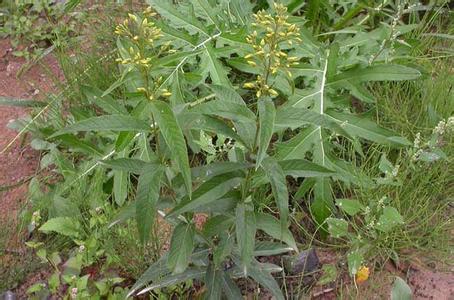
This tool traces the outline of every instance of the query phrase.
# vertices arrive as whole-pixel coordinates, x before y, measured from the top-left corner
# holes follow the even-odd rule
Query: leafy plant
[[[60,43],[65,43],[69,37],[75,34],[76,29],[75,17],[69,15],[70,10],[76,6],[79,1],[69,1],[66,3],[59,1],[47,0],[33,1],[29,0],[25,1],[13,1],[9,0],[2,3],[2,9],[4,7],[2,27],[0,30],[0,36],[9,36],[14,49],[13,54],[19,57],[24,57],[28,60],[31,58],[35,59],[47,53],[52,49],[51,44],[56,45]]]
[[[363,149],[372,143],[395,149],[412,145],[409,141],[375,122],[374,98],[365,85],[370,82],[414,80],[422,73],[398,60],[412,50],[402,36],[416,27],[400,23],[401,11],[384,25],[370,28],[362,23],[356,27],[315,36],[317,16],[322,10],[300,17],[299,0],[289,4],[290,10],[281,4],[262,5],[265,9],[253,14],[254,6],[248,1],[216,1],[196,0],[173,4],[169,1],[149,1],[151,7],[140,13],[132,14],[114,29],[117,35],[118,71],[116,80],[106,90],[91,86],[80,86],[84,98],[82,103],[74,103],[67,114],[60,114],[64,105],[58,97],[51,99],[33,119],[38,125],[19,121],[12,124],[17,130],[34,132],[33,147],[46,152],[41,162],[43,168],[54,165],[61,182],[43,181],[50,192],[39,202],[42,208],[49,207],[42,215],[48,220],[39,230],[78,237],[79,228],[67,219],[78,212],[82,215],[94,207],[106,204],[112,209],[120,209],[118,216],[110,220],[113,227],[134,218],[137,224],[138,238],[144,247],[159,238],[152,235],[158,214],[174,228],[168,251],[154,262],[130,290],[129,295],[142,294],[192,280],[204,282],[208,298],[218,299],[223,295],[234,300],[242,297],[235,280],[241,277],[249,277],[270,291],[276,299],[285,299],[278,284],[271,274],[282,270],[274,264],[259,262],[258,258],[298,250],[298,245],[289,228],[292,213],[300,202],[307,208],[320,235],[349,236],[349,222],[340,218],[335,204],[352,217],[360,214],[379,222],[370,228],[371,235],[390,231],[402,221],[398,211],[386,203],[368,209],[350,199],[338,199],[337,186],[370,188],[382,184],[396,183],[388,176],[390,163],[384,156],[382,167],[384,178],[368,178],[354,162],[364,156]],[[348,259],[351,270],[359,267],[363,257],[357,252]],[[201,228],[194,223],[199,212],[209,216]],[[341,29],[347,16],[334,14],[332,18]],[[350,243],[360,243],[360,239],[352,238]],[[352,155],[345,155],[349,148],[354,150]]]

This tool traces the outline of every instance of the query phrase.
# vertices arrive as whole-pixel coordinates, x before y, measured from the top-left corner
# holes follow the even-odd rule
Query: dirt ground
[[[454,299],[454,272],[453,268],[437,273],[432,266],[417,264],[410,264],[404,272],[390,269],[371,274],[370,280],[359,288],[358,299],[385,299],[389,297],[390,289],[394,274],[398,273],[410,283],[414,293],[414,299],[423,299],[450,300]],[[9,40],[0,40],[0,96],[24,99],[42,99],[46,93],[56,90],[53,80],[47,71],[41,65],[35,65],[18,79],[16,75],[25,62],[12,56]],[[0,189],[0,232],[4,236],[7,228],[11,234],[5,243],[0,244],[0,278],[7,273],[14,260],[32,259],[30,255],[24,255],[28,251],[23,247],[24,236],[18,233],[14,226],[17,225],[17,215],[26,203],[27,189],[27,184],[23,184],[7,190]],[[33,175],[39,167],[39,153],[26,146],[20,138],[0,156],[0,187],[15,185]],[[7,128],[8,123],[12,120],[25,115],[28,111],[23,108],[0,106],[0,153],[18,133]],[[45,272],[39,271],[25,276],[23,282],[19,282],[17,286],[10,286],[16,289],[21,300],[24,295],[26,288],[37,281],[43,280]],[[48,56],[42,61],[57,79],[63,80],[62,74],[58,67],[58,63],[52,56]],[[333,289],[321,287],[313,291],[314,299],[336,299]],[[345,290],[347,295],[352,295],[357,291],[351,286]],[[322,262],[328,258],[321,257]],[[0,294],[4,292],[0,288]]]
[[[8,282],[2,282],[1,287],[11,289],[17,286],[11,285],[15,278],[26,278],[24,283],[18,289],[19,299],[25,299],[25,289],[41,277],[42,271],[25,276],[24,272],[34,270],[32,263],[33,256],[23,243],[26,235],[18,230],[18,216],[22,207],[26,204],[28,180],[37,170],[39,166],[39,153],[26,145],[26,140],[19,138],[5,150],[11,141],[16,137],[17,133],[7,127],[9,122],[27,114],[27,110],[23,108],[0,106],[0,257],[0,278],[4,281],[8,278]],[[0,97],[9,97],[19,99],[41,99],[49,92],[55,89],[54,82],[48,71],[52,72],[56,78],[62,78],[62,74],[59,70],[57,61],[50,56],[44,59],[42,63],[46,65],[49,71],[37,64],[19,78],[15,76],[25,63],[22,59],[18,59],[11,54],[11,46],[8,40],[0,40]],[[0,295],[4,292],[0,288]]]

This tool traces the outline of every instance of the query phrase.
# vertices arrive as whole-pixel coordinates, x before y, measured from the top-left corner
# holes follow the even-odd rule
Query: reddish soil
[[[36,65],[19,78],[15,77],[17,73],[24,64],[24,60],[16,58],[10,53],[11,49],[8,39],[0,42],[0,96],[22,99],[32,99],[41,98],[47,93],[53,90],[54,86],[51,79],[42,67]],[[0,155],[0,186],[7,186],[16,184],[27,178],[33,174],[38,166],[38,161],[39,154],[28,147],[21,145],[21,140],[19,137],[5,152]],[[26,114],[26,109],[6,106],[0,106],[0,154],[7,146],[16,136],[17,132],[10,130],[7,126],[9,122]],[[1,194],[0,210],[2,213],[0,219],[11,216],[16,214],[26,195],[26,185],[22,185],[12,189],[9,189]],[[56,76],[62,76],[58,68],[58,64],[55,59],[49,56],[42,61]]]
[[[39,165],[39,153],[30,148],[22,137],[9,146],[18,133],[7,127],[8,123],[13,120],[26,115],[27,110],[23,108],[4,106],[0,106],[0,231],[1,235],[0,246],[0,276],[8,273],[7,269],[20,268],[21,264],[27,265],[27,260],[31,260],[31,255],[25,255],[27,251],[23,242],[26,235],[17,229],[18,221],[18,214],[23,206],[26,205],[27,187],[27,179],[35,173]],[[42,99],[48,93],[55,89],[52,78],[48,75],[50,70],[57,78],[61,78],[62,74],[59,70],[57,61],[53,57],[49,56],[43,59],[42,63],[46,65],[46,69],[39,64],[35,65],[19,78],[15,76],[24,64],[24,60],[14,57],[11,53],[11,48],[9,40],[0,40],[0,97],[9,97],[19,99]],[[37,280],[27,280],[31,285]]]

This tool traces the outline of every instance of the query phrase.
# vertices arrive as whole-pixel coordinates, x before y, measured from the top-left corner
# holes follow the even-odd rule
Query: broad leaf
[[[387,206],[383,210],[382,215],[380,216],[378,221],[375,227],[381,231],[386,232],[390,231],[391,230],[397,226],[402,224],[405,222],[400,214],[395,208]]]
[[[339,208],[344,212],[351,216],[355,215],[364,209],[364,207],[358,200],[348,199],[336,199],[336,203]]]
[[[331,236],[335,238],[339,238],[347,235],[348,233],[348,222],[343,219],[331,218],[327,218],[326,221],[328,225],[328,230]]]
[[[54,232],[62,235],[71,237],[75,238],[79,238],[81,233],[81,227],[78,221],[72,218],[68,217],[56,217],[49,220],[40,227],[39,230],[46,233],[50,232]]]
[[[391,300],[411,300],[412,298],[412,291],[408,284],[402,279],[401,278],[396,276],[394,282],[392,286],[391,295]]]

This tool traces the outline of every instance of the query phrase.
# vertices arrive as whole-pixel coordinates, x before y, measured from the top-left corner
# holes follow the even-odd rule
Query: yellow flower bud
[[[137,21],[137,17],[135,15],[128,13],[129,18],[134,21]]]
[[[273,89],[269,89],[268,91],[271,96],[278,96],[278,92],[277,91]]]
[[[147,90],[143,87],[140,87],[136,89],[138,91],[136,92],[141,92],[145,93],[146,91]]]
[[[248,64],[254,67],[256,66],[256,63],[253,61],[249,61],[251,60],[247,61]]]
[[[245,88],[254,88],[255,86],[255,84],[251,82],[247,82],[249,83],[246,83],[242,86]]]

